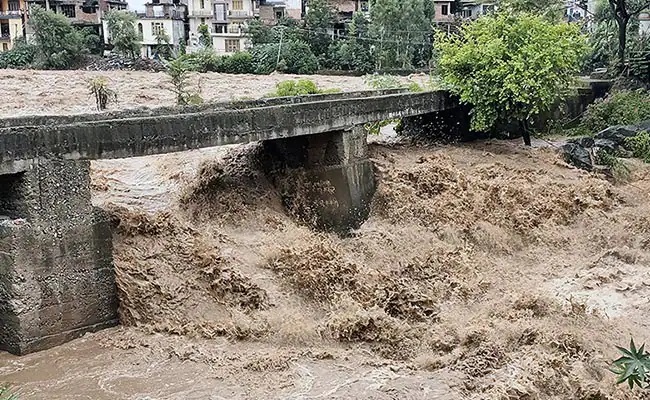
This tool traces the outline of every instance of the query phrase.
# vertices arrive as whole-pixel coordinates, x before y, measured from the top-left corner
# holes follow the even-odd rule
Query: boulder
[[[561,147],[560,150],[566,162],[578,168],[590,171],[594,168],[593,159],[589,150],[583,146],[577,143],[568,142]]]
[[[566,141],[569,143],[574,143],[586,148],[590,148],[594,146],[594,139],[591,137],[586,136],[588,137],[584,137],[572,138]]]
[[[636,136],[640,131],[648,130],[643,127],[650,127],[650,121],[645,121],[636,125],[618,125],[607,128],[602,131],[597,133],[594,137],[596,139],[605,139],[610,140],[614,142],[620,146],[624,146],[627,138]]]

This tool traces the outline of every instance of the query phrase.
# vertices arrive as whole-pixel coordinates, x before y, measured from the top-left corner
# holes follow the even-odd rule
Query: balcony
[[[20,11],[0,11],[0,19],[17,19],[21,18],[22,12]]]
[[[252,18],[253,16],[253,12],[248,10],[228,10],[228,16],[231,18]]]
[[[195,17],[208,18],[212,17],[212,12],[211,10],[199,9],[197,10],[192,10],[191,14],[190,12],[190,17]]]
[[[219,32],[216,25],[215,27],[214,25],[213,33],[212,31],[211,36],[224,37],[243,37],[245,32],[243,29],[239,28],[234,28]]]

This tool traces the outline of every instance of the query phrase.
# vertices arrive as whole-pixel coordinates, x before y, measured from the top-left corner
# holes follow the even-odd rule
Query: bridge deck
[[[349,128],[356,125],[382,120],[429,113],[454,107],[457,103],[447,92],[441,91],[413,93],[397,91],[366,91],[346,93],[258,100],[243,102],[217,103],[185,108],[166,108],[69,116],[42,116],[0,119],[0,173],[11,173],[22,169],[35,158],[94,159],[121,158],[166,153],[208,147],[321,133]]]

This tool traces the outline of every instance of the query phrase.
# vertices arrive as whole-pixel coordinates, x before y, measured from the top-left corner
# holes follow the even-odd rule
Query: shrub
[[[636,91],[621,91],[610,94],[607,98],[598,100],[593,104],[589,106],[582,119],[581,124],[582,127],[592,133],[600,131],[610,126],[619,125],[624,125],[637,123],[650,118],[650,94],[644,90],[638,90]]]
[[[204,73],[207,72],[216,72],[222,69],[223,59],[210,49],[203,49],[192,53],[183,55],[177,57],[192,71]]]
[[[650,163],[650,133],[644,131],[639,133],[635,136],[631,137],[625,139],[626,144],[632,151],[634,156],[639,158],[643,160],[647,163]]]
[[[239,74],[254,73],[253,59],[252,55],[247,52],[237,52],[231,55],[223,57],[221,64],[221,72],[228,73]]]
[[[199,104],[203,102],[203,100],[198,92],[193,91],[188,88],[191,68],[191,65],[185,60],[180,57],[166,63],[166,72],[170,78],[170,82],[172,85],[172,90],[176,95],[176,101],[177,105],[181,106],[193,104]]]
[[[109,102],[112,101],[117,102],[117,96],[116,92],[109,88],[107,80],[105,77],[98,77],[93,79],[88,82],[89,90],[92,96],[94,96],[97,110],[101,111],[106,109]]]
[[[15,41],[14,46],[11,50],[0,53],[0,68],[20,68],[28,66],[29,64],[33,62],[36,49],[34,45],[28,43],[28,42],[21,38]]]
[[[288,80],[282,81],[276,84],[276,91],[269,93],[264,97],[278,97],[295,96],[339,92],[339,89],[319,89],[316,83],[307,79],[302,79],[298,80]]]
[[[279,43],[272,43],[255,46],[251,50],[255,67],[255,73],[264,74],[269,74],[277,69],[282,72],[300,74],[314,74],[319,68],[318,60],[311,50],[308,45],[303,42],[293,41],[282,44],[281,49]],[[280,56],[278,60],[278,52],[280,52]]]

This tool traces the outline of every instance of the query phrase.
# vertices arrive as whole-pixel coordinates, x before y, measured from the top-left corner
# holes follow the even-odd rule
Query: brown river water
[[[603,176],[570,168],[548,147],[523,148],[519,142],[491,141],[460,145],[420,147],[393,141],[371,143],[370,152],[379,182],[369,221],[347,238],[313,231],[286,213],[278,193],[260,169],[258,144],[92,163],[93,202],[120,219],[114,237],[114,258],[120,301],[121,326],[85,336],[60,347],[21,357],[0,353],[0,382],[10,383],[21,399],[586,399],[632,399],[644,396],[614,384],[614,375],[606,369],[617,355],[614,346],[626,343],[632,335],[641,343],[648,337],[650,282],[650,168],[631,160],[629,180],[614,184]],[[86,112],[79,78],[57,72],[52,77],[69,83],[71,97],[52,89],[60,99],[40,107],[39,111]],[[138,90],[151,97],[160,91],[131,87],[125,72],[111,77],[122,85],[128,104],[162,104],[173,100],[138,98]],[[8,86],[28,81],[32,88],[45,87],[46,75],[6,70]],[[246,89],[257,97],[273,83],[255,83]],[[6,114],[20,106],[28,113],[36,108],[31,102],[0,110]],[[218,93],[219,79],[209,81]],[[363,83],[350,81],[351,89]]]

